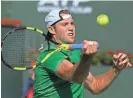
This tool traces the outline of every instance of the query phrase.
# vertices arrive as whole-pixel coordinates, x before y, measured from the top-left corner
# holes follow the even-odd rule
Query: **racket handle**
[[[70,49],[80,49],[85,45],[83,44],[71,44],[69,48]],[[99,43],[98,46],[99,48]]]
[[[80,49],[85,45],[83,44],[71,44],[70,47],[70,49]]]

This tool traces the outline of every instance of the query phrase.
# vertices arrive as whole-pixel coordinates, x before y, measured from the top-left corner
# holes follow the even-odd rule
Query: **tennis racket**
[[[47,37],[45,33],[41,30],[33,27],[20,27],[16,28],[11,30],[12,31],[7,32],[3,39],[2,38],[1,49],[1,57],[2,61],[7,67],[12,69],[15,70],[21,70],[19,71],[31,69],[36,67],[36,64],[32,66],[31,67],[31,62],[36,60],[41,48],[42,48],[42,43],[44,43],[44,39],[48,38]],[[78,49],[83,47],[85,45],[83,44],[70,44],[72,45],[66,44],[60,44],[57,48],[57,49],[51,52],[47,55],[46,56],[42,61],[42,63],[46,61],[50,56],[59,51],[73,49]],[[33,50],[31,49],[36,49],[36,53],[28,53],[29,50]],[[54,43],[56,43],[51,40],[50,41]],[[43,44],[43,47],[45,47],[45,44]]]

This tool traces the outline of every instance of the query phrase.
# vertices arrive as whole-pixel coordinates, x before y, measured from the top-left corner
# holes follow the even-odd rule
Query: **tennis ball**
[[[97,18],[97,23],[102,26],[104,26],[108,25],[109,21],[109,19],[107,15],[105,14],[100,14]]]

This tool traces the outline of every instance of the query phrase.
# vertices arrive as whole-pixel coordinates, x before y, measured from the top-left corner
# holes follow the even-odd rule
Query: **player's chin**
[[[73,44],[75,41],[75,39],[70,39],[67,41],[69,44]]]

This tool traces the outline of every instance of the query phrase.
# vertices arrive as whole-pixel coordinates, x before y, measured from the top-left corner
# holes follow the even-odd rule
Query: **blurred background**
[[[133,6],[133,1],[105,1],[75,0],[71,1],[65,0],[41,0],[39,1],[1,1],[1,16],[2,20],[5,19],[13,19],[14,21],[18,20],[21,25],[31,26],[42,29],[45,32],[47,32],[46,26],[44,22],[44,18],[49,11],[56,8],[66,8],[71,11],[72,14],[74,18],[74,21],[76,25],[76,43],[80,43],[81,41],[85,39],[90,40],[97,40],[100,45],[99,50],[99,51],[118,52],[122,51],[129,54],[131,57],[133,53],[133,43],[132,45],[133,37],[133,10],[132,12]],[[85,98],[133,98],[133,75],[133,68],[123,70],[122,72],[109,88],[103,93],[99,95],[92,95],[89,91],[85,90],[84,91]],[[1,90],[2,98],[21,98],[22,94],[22,89],[24,84],[26,80],[29,76],[29,74],[27,71],[23,72],[19,72],[13,71],[4,66],[2,62],[1,65],[1,86]],[[106,14],[109,16],[110,22],[107,26],[101,26],[97,24],[96,19],[99,14]],[[105,65],[105,66],[101,64],[102,65],[97,66],[94,64],[95,65],[91,67],[91,72],[95,75],[97,75],[107,71],[108,70],[110,66]],[[11,29],[13,27],[9,27],[1,26],[1,39],[7,32],[7,31]],[[33,38],[34,40],[32,44],[34,45],[40,39],[38,38]]]

